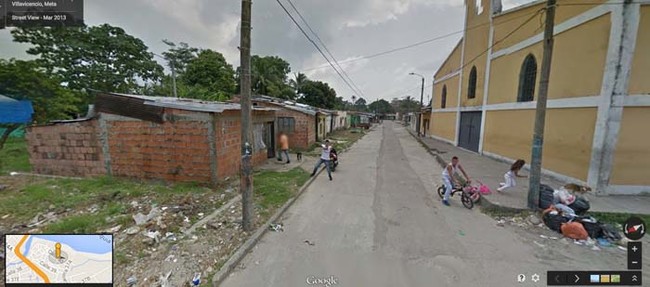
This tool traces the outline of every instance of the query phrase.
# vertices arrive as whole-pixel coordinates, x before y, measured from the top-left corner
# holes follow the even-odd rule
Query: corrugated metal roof
[[[150,96],[114,93],[109,93],[120,96],[136,98],[145,100],[144,104],[147,105],[185,110],[204,112],[213,112],[220,113],[231,110],[241,110],[240,104],[209,101],[203,101],[195,99]],[[259,107],[253,107],[254,110],[259,111],[273,111],[276,109]]]
[[[258,95],[259,96],[254,96],[252,100],[271,104],[291,110],[295,111],[314,116],[318,111],[314,108],[310,106],[280,99],[268,96]]]

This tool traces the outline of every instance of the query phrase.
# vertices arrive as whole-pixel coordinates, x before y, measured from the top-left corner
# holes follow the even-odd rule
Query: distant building
[[[594,0],[579,6],[580,0],[557,0],[554,48],[551,70],[543,154],[543,172],[568,181],[586,183],[600,194],[637,194],[650,191],[650,148],[647,124],[650,120],[650,14],[650,1]],[[466,1],[465,33],[435,74],[433,89],[433,107],[430,124],[430,136],[476,152],[510,162],[519,158],[530,160],[536,101],[540,80],[543,46],[543,28],[540,22],[546,1],[538,1],[502,12],[499,0]]]

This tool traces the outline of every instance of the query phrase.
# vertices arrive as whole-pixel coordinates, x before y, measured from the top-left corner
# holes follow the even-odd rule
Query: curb
[[[505,212],[517,212],[530,211],[529,209],[523,208],[519,208],[503,206],[492,202],[485,196],[481,196],[478,204],[487,209],[492,209]],[[418,136],[414,134],[411,130],[407,129],[410,134],[425,148],[428,153],[434,157],[440,166],[443,170],[447,165],[447,162],[438,154],[432,151]]]
[[[306,190],[326,168],[322,168],[301,187],[296,195],[290,199],[262,226],[257,229],[245,243],[241,245],[233,255],[229,259],[212,278],[212,286],[217,287],[225,280],[241,261],[259,241],[264,234],[268,231],[268,227],[274,222],[278,220],[288,209]],[[340,153],[347,152],[356,142],[355,143]]]

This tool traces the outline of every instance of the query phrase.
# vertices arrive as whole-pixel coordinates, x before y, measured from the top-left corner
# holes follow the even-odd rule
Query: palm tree
[[[290,85],[296,92],[296,94],[300,93],[301,90],[304,85],[307,81],[309,81],[308,77],[305,74],[301,73],[296,73],[298,74],[294,74],[294,79],[291,79],[290,81]]]

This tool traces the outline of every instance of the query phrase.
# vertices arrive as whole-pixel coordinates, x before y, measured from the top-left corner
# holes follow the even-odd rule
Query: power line
[[[359,94],[364,97],[365,97],[365,95],[352,79],[351,79],[347,73],[340,65],[338,61],[330,51],[325,44],[318,35],[312,28],[300,12],[296,7],[291,0],[287,0],[287,1],[298,15],[303,22],[315,37],[328,54],[345,76],[356,89]]]
[[[496,41],[485,50],[469,61],[458,69],[453,72],[459,71],[463,69],[473,62],[486,53],[495,46],[499,44],[506,39],[512,35],[532,20],[539,14],[547,8],[543,8],[538,10],[533,15],[502,38]]]
[[[453,32],[404,46],[373,54],[349,60],[341,61],[338,63],[349,63],[381,56],[423,45],[432,42],[439,40],[475,29],[490,24],[490,21],[484,23],[478,24],[474,26],[469,27],[466,29]],[[626,3],[624,2],[599,3],[595,2],[591,3],[587,3],[581,2],[582,3],[575,2],[577,3],[566,3],[556,4],[556,6],[585,6],[589,5],[593,6],[604,5],[622,5]],[[531,12],[533,13],[528,13],[517,16],[497,24],[498,25],[506,23],[523,17],[537,12]],[[320,69],[327,68],[328,65],[320,66],[303,69],[301,71],[303,72]],[[650,2],[633,2],[628,3],[627,4],[637,4],[650,3]]]
[[[486,53],[495,46],[499,44],[512,35],[517,31],[527,24],[537,16],[541,12],[545,10],[545,7],[534,12],[534,14],[521,24],[502,38],[496,41],[486,49],[470,60],[462,66],[459,68],[454,70],[452,73],[459,71],[460,71],[466,67],[471,64],[480,57]],[[433,82],[425,87],[426,88],[433,87]],[[415,89],[416,88],[412,88],[410,89],[403,92],[405,92],[410,91]]]
[[[450,37],[459,34],[490,24],[489,20],[488,22],[483,23],[472,26],[465,29],[438,36],[418,42],[404,46],[365,56],[353,59],[342,61],[338,63],[349,63],[367,59],[369,59],[389,54],[408,49],[426,44],[432,42]],[[533,12],[531,13],[526,13],[512,18],[499,23],[499,25],[513,21],[537,12]],[[327,65],[302,69],[303,72],[320,69],[327,68]]]
[[[356,93],[355,89],[352,86],[338,70],[331,62],[320,48],[309,36],[286,8],[280,1],[281,0],[276,0],[276,1],[282,8],[289,17],[293,22],[299,29],[303,34],[314,46],[319,52],[326,60],[329,64],[336,72],[339,76],[354,93]]]

